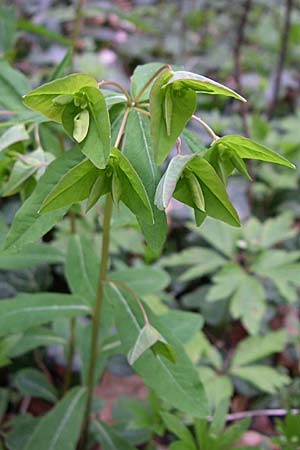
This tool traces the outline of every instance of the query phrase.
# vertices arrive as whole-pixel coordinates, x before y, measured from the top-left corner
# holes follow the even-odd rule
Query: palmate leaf
[[[255,364],[247,366],[232,368],[230,371],[231,374],[244,380],[248,382],[253,385],[260,390],[269,394],[275,394],[277,390],[288,384],[290,382],[290,378],[286,375],[279,373],[276,369],[263,365]]]
[[[149,350],[142,355],[134,365],[136,372],[143,378],[144,382],[154,390],[159,397],[166,401],[172,406],[177,408],[182,411],[192,414],[197,417],[205,417],[208,413],[207,401],[204,392],[203,387],[199,379],[197,372],[180,343],[168,328],[162,325],[161,321],[147,307],[147,313],[150,322],[166,339],[174,349],[176,356],[176,363],[174,364],[169,361],[164,357],[159,355],[155,355]],[[143,320],[141,312],[134,299],[125,291],[116,287],[115,285],[105,285],[105,298],[113,307],[115,320],[119,335],[125,352],[128,353],[133,346],[139,334],[143,327]]]
[[[137,172],[145,187],[152,207],[154,218],[154,224],[149,224],[145,222],[141,216],[138,220],[146,240],[152,251],[159,253],[165,241],[167,232],[167,224],[165,212],[159,210],[154,204],[154,198],[156,187],[160,177],[160,172],[154,161],[153,149],[152,149],[150,133],[150,122],[148,118],[141,114],[135,111],[131,111],[128,116],[126,127],[126,133],[123,142],[122,151]]]
[[[79,436],[82,421],[87,397],[87,388],[72,388],[56,405],[51,411],[42,417],[30,438],[29,439],[24,450],[74,450]]]
[[[75,166],[83,159],[83,156],[78,148],[74,148],[53,161],[47,168],[44,174],[40,179],[34,191],[28,199],[23,204],[16,214],[12,224],[4,242],[4,248],[8,248],[12,247],[19,249],[24,245],[36,241],[54,226],[58,222],[62,219],[68,207],[60,208],[59,210],[45,214],[38,214],[41,206],[47,196],[56,185],[64,174],[71,168]]]
[[[26,94],[23,98],[24,104],[32,110],[40,112],[48,118],[56,122],[61,123],[62,119],[62,114],[66,105],[57,104],[53,101],[58,95],[67,94],[73,95],[83,88],[92,87],[98,89],[97,81],[88,75],[82,74],[72,74],[65,77],[52,81],[41,86]]]

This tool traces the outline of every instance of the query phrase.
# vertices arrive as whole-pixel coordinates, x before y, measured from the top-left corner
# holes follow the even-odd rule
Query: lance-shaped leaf
[[[205,157],[213,166],[217,172],[223,179],[230,175],[234,168],[234,167],[241,172],[241,173],[249,178],[249,174],[247,174],[246,166],[242,166],[241,159],[254,159],[269,162],[286,166],[292,168],[296,167],[288,161],[288,160],[279,154],[261,145],[250,139],[237,135],[228,135],[216,140],[206,153]]]
[[[160,177],[160,171],[154,161],[154,157],[151,143],[150,130],[150,120],[142,114],[135,111],[131,111],[128,116],[126,126],[126,133],[123,142],[122,152],[128,159],[140,177],[148,194],[153,211],[154,217],[154,224],[148,224],[142,218],[138,217],[138,220],[146,240],[151,249],[156,253],[160,252],[165,240],[167,232],[167,226],[166,217],[164,211],[160,211],[154,204],[155,191]]]
[[[81,161],[83,157],[79,149],[76,148],[65,153],[50,164],[47,168],[44,174],[39,181],[34,191],[28,199],[23,204],[16,214],[12,224],[4,242],[4,248],[14,247],[19,249],[24,245],[36,241],[47,232],[59,221],[63,218],[67,208],[62,208],[59,210],[42,215],[38,213],[44,200],[65,173]]]
[[[114,165],[114,170],[117,176],[120,178],[121,188],[120,198],[133,213],[144,220],[149,223],[153,223],[153,212],[147,192],[138,174],[123,153],[112,147],[111,154],[115,160]]]
[[[189,161],[195,157],[195,154],[191,154],[187,155],[178,155],[172,158],[165,173],[158,184],[155,196],[155,205],[161,210],[165,209],[168,205],[172,197],[178,181],[185,168]]]
[[[38,111],[50,119],[57,122],[61,123],[62,119],[62,114],[66,104],[59,104],[55,99],[61,95],[74,95],[84,87],[91,87],[98,89],[97,81],[88,75],[82,74],[72,74],[67,76],[45,84],[26,94],[23,98],[24,104],[33,110]]]
[[[77,387],[68,392],[56,405],[50,412],[43,416],[30,438],[24,450],[75,450],[77,442],[79,436],[87,398],[87,389]]]
[[[246,102],[246,100],[240,95],[231,89],[213,80],[203,76],[191,72],[183,71],[176,71],[168,81],[165,85],[172,85],[176,89],[180,90],[184,88],[188,88],[193,90],[199,93],[215,94],[219,94],[229,96],[237,99],[241,101]]]
[[[133,347],[128,354],[128,360],[129,364],[133,365],[140,357],[146,350],[151,349],[155,353],[161,354],[161,349],[164,348],[163,356],[167,357],[171,361],[175,363],[176,361],[176,356],[174,352],[171,347],[160,333],[150,324],[146,324],[141,330]]]
[[[93,421],[92,426],[92,431],[96,439],[101,445],[102,448],[106,450],[136,450],[136,448],[129,442],[122,437],[113,427],[109,425],[104,422],[97,419],[97,420]]]
[[[208,410],[207,402],[203,387],[197,372],[191,361],[187,356],[181,344],[173,334],[171,330],[162,324],[159,318],[155,315],[145,306],[150,323],[161,333],[172,347],[176,355],[176,363],[174,364],[167,359],[159,355],[154,355],[151,350],[146,350],[134,364],[134,368],[138,374],[142,377],[145,383],[153,389],[156,394],[172,406],[197,417],[206,417]],[[113,307],[115,320],[119,335],[125,352],[128,353],[135,343],[139,334],[143,328],[144,322],[142,314],[136,302],[128,292],[113,285],[106,284],[105,289],[105,298]]]
[[[186,165],[187,169],[191,170],[197,178],[200,184],[203,194],[205,202],[205,213],[210,216],[234,226],[240,226],[238,215],[230,201],[224,185],[221,181],[214,169],[205,159],[199,157],[195,157]],[[190,189],[183,177],[177,184],[174,196],[176,199],[185,203],[192,207],[195,207],[194,199],[190,194]]]
[[[166,70],[159,76],[153,85],[150,94],[151,128],[151,133],[155,158],[157,164],[161,164],[175,143],[176,139],[180,135],[186,124],[192,115],[196,107],[196,93],[191,89],[186,88],[174,90],[172,85],[163,88],[172,75],[171,70]]]
[[[92,242],[84,236],[74,235],[70,235],[68,241],[65,269],[65,274],[70,289],[73,294],[77,295],[86,300],[88,304],[93,304],[96,297],[96,289],[97,283],[99,262]]]
[[[29,139],[29,135],[26,130],[23,124],[19,124],[9,128],[1,135],[0,140],[0,152],[5,149],[11,145],[16,143],[22,141]]]
[[[48,195],[43,202],[40,209],[41,212],[49,212],[81,201],[87,198],[94,183],[99,175],[105,176],[104,170],[99,171],[87,158],[68,171],[66,173]]]
[[[38,370],[29,368],[25,368],[17,372],[17,373],[14,379],[14,383],[22,394],[33,397],[41,398],[54,403],[57,401],[57,393],[55,388],[49,381],[45,375]]]
[[[20,294],[16,297],[12,299],[2,300],[0,306],[0,336],[4,336],[7,334],[16,333],[37,325],[49,322],[59,318],[68,318],[90,313],[90,308],[84,304],[81,298],[71,295],[52,293],[39,293],[37,294]]]
[[[106,171],[103,176],[103,174],[99,176],[98,177],[95,181],[90,191],[87,203],[86,212],[87,212],[93,207],[100,197],[104,195],[109,192],[110,192],[111,188],[111,177],[107,175]]]
[[[67,104],[64,108],[62,116],[62,122],[65,129],[71,139],[75,139],[79,144],[82,151],[93,163],[97,167],[101,169],[105,168],[110,154],[110,143],[111,137],[109,117],[104,97],[100,90],[96,87],[92,87],[86,86],[81,89],[78,94],[82,94],[86,105],[86,110],[89,114],[87,120],[87,115],[82,109],[82,104],[75,105],[74,102]],[[77,130],[73,127],[76,122],[76,117],[80,118],[80,132],[77,136]],[[76,134],[74,136],[74,130]]]

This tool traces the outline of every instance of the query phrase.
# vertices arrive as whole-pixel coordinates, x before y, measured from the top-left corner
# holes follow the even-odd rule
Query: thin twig
[[[293,6],[293,0],[286,0],[285,15],[284,24],[281,36],[280,50],[279,52],[274,82],[272,99],[269,106],[268,113],[268,118],[271,119],[276,109],[278,102],[280,89],[281,87],[282,75],[285,64],[287,54],[288,46],[289,35],[291,22],[291,18]]]
[[[110,85],[115,86],[121,92],[125,95],[129,106],[130,104],[131,106],[131,99],[129,93],[118,83],[113,81],[109,81],[104,80],[100,81],[98,83],[99,88],[103,87],[101,86]]]
[[[51,384],[54,384],[52,378],[52,377],[46,366],[42,360],[40,356],[40,354],[38,348],[37,348],[33,350],[34,358],[37,366],[45,375]]]
[[[167,69],[172,70],[172,67],[168,64],[164,64],[166,65],[161,66],[149,79],[145,84],[143,87],[137,94],[133,100],[134,104],[136,104],[141,96],[155,79],[161,72]]]
[[[39,132],[39,126],[40,125],[36,124],[34,126],[34,136],[37,148],[41,148],[41,144]]]
[[[228,421],[234,421],[242,419],[248,417],[252,418],[255,417],[281,417],[286,415],[290,412],[293,414],[298,414],[300,410],[296,409],[287,410],[285,409],[261,409],[263,410],[243,411],[235,413],[227,414],[226,419]]]
[[[203,126],[210,136],[212,137],[213,141],[215,141],[220,138],[219,137],[207,123],[199,117],[195,115],[192,115],[192,118]]]
[[[134,108],[136,111],[148,116],[149,117],[151,116],[150,112],[147,111],[141,108],[135,107]]]
[[[181,155],[182,154],[181,143],[181,139],[179,136],[176,140],[176,147],[177,155]]]
[[[128,107],[125,111],[124,115],[121,122],[117,137],[116,138],[115,144],[114,147],[117,148],[118,148],[121,141],[122,136],[124,131],[125,126],[129,112],[130,109]]]
[[[146,326],[149,326],[150,324],[147,314],[144,307],[142,303],[134,292],[124,283],[118,280],[110,279],[107,278],[105,281],[116,285],[119,286],[125,290],[131,295],[138,305],[143,315],[144,321]]]
[[[233,51],[234,67],[234,75],[236,86],[237,91],[241,94],[243,94],[242,84],[241,79],[242,70],[241,69],[241,51],[244,44],[245,38],[245,31],[248,21],[248,19],[252,4],[252,0],[245,0],[242,6],[242,13],[240,19],[239,25],[238,25],[236,41]],[[243,102],[240,105],[241,116],[243,125],[243,132],[246,137],[249,137],[248,117],[247,110],[247,104]]]

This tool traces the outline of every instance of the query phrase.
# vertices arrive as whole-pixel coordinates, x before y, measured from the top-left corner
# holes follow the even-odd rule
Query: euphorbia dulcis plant
[[[159,253],[165,241],[167,229],[165,211],[172,197],[193,208],[198,226],[209,216],[235,226],[240,226],[239,217],[226,192],[227,179],[235,169],[250,179],[244,160],[250,158],[294,167],[284,157],[249,139],[236,135],[219,136],[199,117],[195,115],[197,94],[225,95],[244,102],[244,98],[232,90],[206,77],[185,71],[174,71],[171,66],[152,63],[137,68],[132,76],[130,93],[116,82],[98,81],[85,74],[74,74],[45,84],[23,96],[25,105],[61,125],[74,144],[73,148],[49,164],[33,192],[18,212],[6,239],[6,247],[19,247],[40,237],[56,224],[74,203],[86,201],[86,212],[93,207],[101,197],[105,196],[101,258],[96,296],[91,305],[92,333],[82,443],[86,442],[95,376],[100,316],[103,301],[111,304],[117,329],[129,362],[156,394],[172,406],[195,416],[204,417],[208,414],[207,404],[202,384],[196,371],[173,332],[164,326],[159,320],[127,286],[107,277],[110,225],[113,207],[123,202],[136,216],[146,241],[153,252]],[[185,128],[191,119],[206,129],[212,139],[212,145],[205,151],[199,149]],[[190,153],[182,154],[181,137],[186,140]],[[177,155],[169,159],[169,153],[176,144]],[[168,163],[162,177],[159,165]],[[111,84],[120,91],[106,89]]]

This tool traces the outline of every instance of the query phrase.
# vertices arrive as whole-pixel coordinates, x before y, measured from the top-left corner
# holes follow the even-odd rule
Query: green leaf
[[[0,152],[5,149],[11,145],[16,143],[22,141],[29,139],[29,136],[23,124],[19,124],[21,125],[15,125],[9,128],[1,135],[0,140]]]
[[[18,112],[28,112],[22,103],[22,95],[30,89],[29,83],[27,79],[21,72],[16,70],[12,68],[6,60],[0,58],[0,104],[1,108]]]
[[[160,316],[161,321],[169,328],[176,331],[176,335],[177,339],[183,343],[187,342],[195,336],[197,332],[201,329],[204,323],[202,316],[198,313],[191,312],[178,310],[170,310]]]
[[[163,412],[165,411],[159,413],[167,429],[180,439],[190,445],[194,445],[194,441],[192,433],[189,430],[185,425],[183,425],[179,418],[174,414],[168,413],[170,412]]]
[[[90,308],[78,297],[72,295],[52,293],[39,293],[37,294],[20,294],[13,299],[1,300],[0,307],[0,336],[4,336],[7,334],[17,333],[34,326],[52,321],[58,318],[69,318],[81,315],[89,314]]]
[[[289,252],[274,249],[260,254],[251,266],[251,270],[255,272],[260,276],[271,279],[280,292],[280,294],[290,302],[294,302],[298,299],[295,287],[300,285],[299,272],[300,268],[299,255],[298,251]]]
[[[108,107],[112,106],[116,104],[126,104],[127,100],[127,97],[123,94],[119,92],[114,91],[106,88],[102,89],[100,85],[100,89],[105,99],[106,106]]]
[[[170,278],[168,274],[164,271],[158,268],[147,266],[141,267],[135,267],[122,269],[109,273],[108,277],[113,280],[117,280],[123,282],[139,296],[153,294],[161,291],[167,287],[170,282]]]
[[[228,427],[227,428],[219,439],[218,442],[220,448],[226,448],[230,445],[231,445],[240,438],[246,432],[249,427],[250,423],[250,418],[245,418],[236,422],[232,425]]]
[[[80,431],[82,421],[87,397],[87,392],[86,388],[74,388],[66,394],[63,399],[59,401],[56,405],[50,412],[43,416],[28,442],[24,450],[75,450]]]
[[[82,152],[87,158],[91,160],[94,165],[100,169],[104,169],[109,158],[110,152],[110,141],[111,139],[109,118],[104,97],[99,88],[86,86],[79,91],[86,97],[88,103],[87,107],[89,112],[89,123],[85,120],[85,125],[88,125],[88,132],[85,138],[83,138],[84,132],[80,137],[80,147]],[[71,138],[74,137],[74,118],[82,111],[79,105],[76,107],[73,103],[65,107],[62,117],[63,126]],[[87,131],[85,126],[85,132]]]
[[[14,378],[14,382],[16,386],[22,394],[27,396],[41,398],[53,403],[57,402],[57,393],[55,389],[43,373],[35,369],[26,368],[17,372],[16,376]]]
[[[273,368],[262,365],[252,365],[248,366],[236,368],[232,368],[230,371],[231,374],[244,380],[248,382],[256,387],[260,390],[269,394],[275,394],[278,390],[282,388],[290,382],[290,378],[286,375],[281,374]]]
[[[154,161],[154,157],[150,137],[149,119],[143,115],[135,111],[131,111],[128,116],[125,130],[126,132],[122,150],[124,154],[128,159],[140,177],[148,194],[154,215],[154,224],[147,224],[143,219],[138,217],[138,220],[146,240],[148,244],[154,252],[160,252],[165,241],[167,232],[167,227],[166,216],[164,212],[159,210],[154,204],[154,199],[156,187],[160,177],[160,172]]]
[[[215,81],[204,76],[189,72],[185,71],[177,71],[172,74],[171,78],[167,81],[166,86],[173,85],[175,90],[180,90],[184,88],[188,88],[200,93],[213,94],[213,95],[217,94],[229,96],[237,99],[241,101],[246,102],[246,100],[240,95],[231,89]]]
[[[81,161],[82,157],[81,152],[76,148],[65,153],[50,164],[47,168],[44,175],[40,179],[33,193],[23,204],[16,214],[10,229],[6,237],[4,244],[4,248],[14,247],[19,250],[23,245],[34,242],[42,236],[54,226],[58,222],[62,219],[68,208],[64,208],[57,211],[41,215],[38,213],[42,204],[49,193],[68,170],[73,167]]]
[[[136,67],[131,78],[131,88],[130,90],[132,98],[136,98],[135,97],[148,81],[163,64],[158,62],[154,62],[145,64]],[[139,98],[138,102],[144,102],[149,99],[150,91],[154,81],[152,82],[143,93],[141,97]]]
[[[196,228],[194,225],[188,226],[191,230],[199,235],[213,247],[223,254],[225,257],[232,258],[236,252],[237,242],[241,234],[241,230],[219,221],[209,218],[208,217],[204,224],[200,228]],[[198,257],[201,257],[200,253]]]
[[[266,309],[265,296],[265,292],[262,284],[255,277],[245,274],[240,279],[236,290],[231,299],[230,310],[234,319],[241,318],[243,324],[250,334],[256,334],[259,330],[262,319]]]
[[[169,446],[169,450],[196,450],[196,448],[194,444],[184,441],[186,440],[181,440],[179,441],[174,442]]]
[[[295,166],[289,162],[286,158],[271,150],[266,147],[261,145],[250,139],[237,135],[229,135],[222,137],[215,141],[206,154],[205,158],[212,161],[219,157],[219,152],[224,153],[224,152],[231,156],[231,152],[243,159],[255,159],[263,161],[270,162],[283,165],[291,168],[295,168]]]
[[[4,415],[7,409],[7,408],[9,401],[9,390],[5,388],[0,388],[0,420],[2,421]]]
[[[19,29],[27,31],[42,36],[44,36],[50,39],[58,42],[64,45],[69,46],[71,45],[71,41],[62,35],[58,33],[49,30],[43,26],[32,22],[31,20],[28,20],[24,18],[18,18],[17,21],[17,25]]]
[[[77,235],[69,236],[66,259],[65,269],[65,273],[67,281],[72,293],[85,299],[90,304],[94,303],[96,296],[96,290],[99,267],[99,263],[97,255],[96,256],[93,243],[86,237]]]
[[[71,65],[72,57],[72,48],[70,47],[66,52],[64,56],[59,63],[54,69],[51,73],[49,77],[49,82],[54,80],[65,75],[67,70]]]
[[[146,190],[138,174],[125,155],[115,148],[112,148],[112,155],[116,160],[114,167],[120,179],[122,190],[120,196],[120,198],[125,205],[137,216],[142,218],[146,222],[153,224],[153,213],[150,201]]]
[[[47,327],[37,327],[29,329],[22,334],[18,335],[19,339],[17,340],[15,345],[10,349],[9,353],[9,357],[13,358],[21,355],[35,348],[43,346],[56,345],[65,345],[67,341],[62,337],[57,335],[57,334]]]
[[[21,161],[17,161],[14,165],[12,170],[10,174],[9,180],[7,182],[4,186],[2,197],[6,197],[14,194],[21,190],[25,183],[38,169],[38,167],[29,165]]]
[[[163,337],[153,326],[149,325],[145,325],[140,332],[133,346],[130,350],[128,354],[128,361],[130,365],[133,365],[142,355],[145,351],[151,349],[155,352],[155,343],[161,343],[165,346],[169,346],[167,342]],[[172,361],[175,362],[173,359],[172,357]]]
[[[106,173],[103,175],[98,177],[91,188],[88,199],[86,208],[86,212],[87,212],[94,206],[101,196],[102,196],[110,192],[112,187],[111,178],[106,175]]]
[[[12,5],[8,5],[2,4],[4,5],[0,5],[0,51],[2,54],[10,51],[13,47],[15,43],[17,27],[16,26],[16,20],[15,5],[11,4]]]
[[[137,449],[133,446],[126,440],[111,426],[102,421],[98,420],[94,420],[92,424],[92,431],[96,439],[101,445],[105,450],[135,450]]]
[[[176,140],[183,130],[187,122],[192,115],[196,107],[196,94],[190,89],[174,90],[172,86],[169,86],[165,89],[162,88],[170,78],[172,74],[170,70],[166,70],[157,78],[151,90],[150,97],[151,125],[151,133],[155,158],[157,164],[161,164],[175,143]],[[172,104],[172,108],[165,112],[165,96],[168,95],[167,105]],[[165,118],[167,113],[167,125]]]
[[[166,209],[172,197],[176,187],[178,181],[183,171],[186,166],[197,154],[192,154],[190,155],[178,155],[172,158],[170,162],[166,171],[158,184],[156,192],[154,201],[156,206],[161,210]]]
[[[202,189],[205,201],[206,214],[210,216],[234,226],[240,226],[240,222],[237,213],[231,203],[224,185],[220,180],[213,167],[204,159],[199,157],[195,157],[185,166],[194,173],[198,180]],[[186,187],[180,179],[173,196],[178,200],[188,204],[193,207],[194,205],[189,198],[189,193],[187,197]]]
[[[203,155],[206,149],[206,148],[202,142],[197,134],[186,128],[185,128],[182,133],[182,137],[183,137],[189,149],[192,153],[200,153],[201,151],[201,157],[203,152]]]
[[[85,159],[69,170],[65,173],[56,185],[47,196],[41,205],[40,212],[44,213],[62,208],[81,201],[87,198],[95,181],[101,172],[92,164],[90,160]]]
[[[62,119],[62,114],[64,110],[64,105],[57,105],[52,101],[56,97],[62,94],[69,94],[74,95],[83,88],[92,87],[98,89],[96,80],[88,75],[82,74],[72,74],[67,76],[47,83],[26,94],[23,99],[24,104],[31,109],[41,113],[51,120],[61,123]]]
[[[59,250],[52,246],[48,244],[42,243],[36,243],[34,244],[29,244],[25,246],[17,253],[5,252],[6,251],[0,252],[0,269],[12,270],[26,268],[42,264],[60,264],[64,262],[64,254]]]
[[[10,421],[10,426],[12,427],[9,431],[5,436],[5,440],[7,447],[11,450],[17,450],[24,449],[28,441],[31,437],[34,431],[38,424],[40,419],[32,416],[28,413],[23,413],[13,417]]]
[[[79,143],[81,143],[85,138],[88,132],[89,128],[89,114],[88,110],[83,110],[76,114],[76,115],[73,120],[74,122],[73,134],[72,134],[75,141]]]
[[[226,416],[228,412],[229,406],[229,400],[230,399],[226,398],[220,401],[215,409],[214,415],[210,426],[210,433],[216,435],[220,435],[225,425],[226,421]]]
[[[261,239],[261,243],[264,248],[269,248],[275,244],[284,241],[293,237],[296,235],[297,231],[293,226],[294,224],[294,218],[292,212],[287,212],[277,217],[266,220],[263,225],[262,235]]]
[[[287,341],[287,330],[283,329],[278,331],[270,332],[262,336],[253,336],[243,339],[238,345],[235,351],[231,364],[232,367],[235,367],[244,365],[265,357],[273,353],[281,352],[283,349]]]
[[[150,351],[145,352],[134,365],[134,369],[143,379],[146,384],[152,388],[157,395],[172,406],[197,417],[205,417],[208,413],[207,403],[202,385],[195,369],[180,343],[168,328],[162,325],[161,321],[147,308],[147,313],[150,322],[165,338],[172,347],[176,355],[176,364],[171,363],[166,359],[158,355],[156,356]],[[105,299],[113,305],[116,324],[124,349],[126,353],[132,348],[139,334],[143,327],[143,320],[141,312],[134,299],[126,292],[113,285],[105,285]]]

